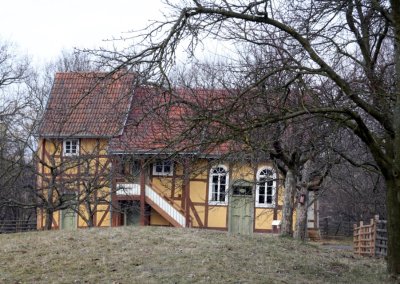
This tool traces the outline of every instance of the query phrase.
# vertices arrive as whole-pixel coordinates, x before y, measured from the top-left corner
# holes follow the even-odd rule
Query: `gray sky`
[[[29,53],[38,64],[57,57],[63,49],[71,49],[75,47],[81,47],[93,48],[105,44],[102,40],[123,36],[125,31],[141,29],[148,24],[150,20],[160,18],[163,7],[161,0],[73,0],[2,0],[1,4],[0,17],[0,39],[16,43],[22,52]]]

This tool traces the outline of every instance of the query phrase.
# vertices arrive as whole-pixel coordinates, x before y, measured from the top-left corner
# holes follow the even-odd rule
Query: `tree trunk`
[[[285,181],[284,202],[282,211],[283,211],[281,230],[281,236],[292,236],[293,232],[293,221],[294,199],[294,195],[296,188],[296,180],[294,175],[293,170],[289,169],[286,174]]]
[[[400,277],[400,177],[390,180],[386,180],[387,190],[387,219],[388,241],[388,262],[387,264],[389,273],[398,277]]]
[[[51,230],[52,229],[53,217],[53,210],[49,209],[46,209],[46,215],[45,224],[45,228],[43,229],[47,230]]]
[[[300,191],[299,194],[299,198],[297,203],[296,216],[296,226],[294,234],[294,238],[302,241],[306,240],[307,234],[307,213],[308,205],[307,207],[308,201],[308,192],[307,187],[303,186],[302,186]]]
[[[88,227],[90,228],[94,227],[94,220],[93,216],[89,216],[87,224]]]
[[[393,148],[395,153],[393,161],[393,166],[389,167],[380,167],[385,177],[387,189],[387,200],[386,202],[387,212],[388,248],[388,261],[387,265],[389,273],[400,278],[400,172],[399,168],[400,164],[400,56],[400,1],[391,0],[392,12],[392,21],[394,28],[394,43],[395,51],[394,58],[395,64],[396,98],[396,102],[394,106],[393,117],[393,122],[395,135]]]
[[[86,223],[89,228],[94,227],[94,215],[95,213],[93,209],[92,211],[92,205],[89,199],[89,197],[87,197],[85,204],[87,214],[88,217]]]

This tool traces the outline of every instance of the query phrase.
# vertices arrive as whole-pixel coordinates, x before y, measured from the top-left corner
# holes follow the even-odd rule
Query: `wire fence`
[[[319,224],[320,226],[321,237],[349,237],[353,235],[353,226],[354,222],[355,221],[342,219],[338,220],[334,219],[331,217],[322,217]]]
[[[0,220],[0,233],[14,233],[19,232],[32,231],[37,229],[36,222],[37,221],[27,220]]]

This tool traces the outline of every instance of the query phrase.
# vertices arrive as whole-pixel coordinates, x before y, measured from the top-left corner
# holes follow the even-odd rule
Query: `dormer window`
[[[173,164],[171,160],[161,160],[163,161],[158,161],[153,164],[153,175],[160,175],[169,176],[173,174]]]
[[[67,139],[63,141],[63,155],[67,156],[71,156],[78,155],[79,153],[79,140],[77,139]]]

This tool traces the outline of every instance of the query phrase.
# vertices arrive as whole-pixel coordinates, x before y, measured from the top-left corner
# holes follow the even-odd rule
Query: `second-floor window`
[[[79,140],[77,139],[67,139],[63,141],[63,153],[65,156],[69,156],[78,155],[79,153]]]
[[[163,161],[158,161],[153,164],[153,175],[172,175],[173,173],[173,164],[171,160],[161,160]]]

